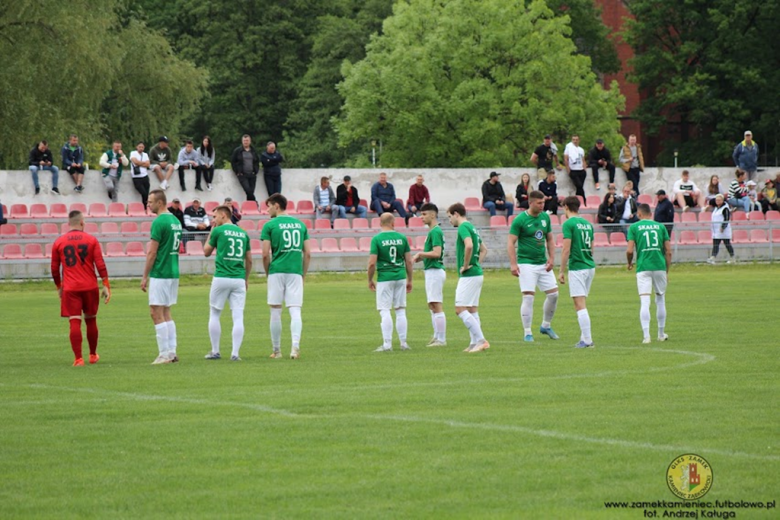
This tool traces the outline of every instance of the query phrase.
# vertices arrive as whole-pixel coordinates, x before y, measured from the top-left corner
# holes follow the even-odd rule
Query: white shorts
[[[214,277],[212,283],[210,293],[210,306],[219,310],[224,310],[225,303],[228,298],[231,310],[243,310],[245,306],[246,296],[246,283],[244,279]]]
[[[521,292],[535,292],[537,286],[543,292],[558,288],[553,270],[547,271],[545,265],[523,264],[519,264],[519,283]]]
[[[638,290],[639,295],[655,293],[661,295],[665,294],[667,286],[667,275],[666,271],[644,271],[636,274]]]
[[[484,276],[475,276],[473,277],[460,277],[456,288],[455,305],[457,307],[478,307]]]
[[[446,279],[446,271],[442,269],[429,269],[424,271],[425,277],[425,283],[427,299],[427,303],[443,303],[443,290]]]
[[[267,283],[267,301],[268,305],[281,305],[284,303],[288,307],[302,307],[303,297],[303,278],[301,275],[292,273],[276,273],[268,276]]]
[[[388,310],[402,308],[406,308],[406,279],[400,280],[381,282],[377,282],[376,287],[376,302],[377,310]]]
[[[569,271],[569,291],[571,297],[588,297],[592,282],[595,276],[595,269],[587,269],[581,270]]]
[[[169,307],[177,303],[178,288],[179,284],[179,279],[166,279],[150,278],[148,287],[149,303],[150,306],[160,306]]]

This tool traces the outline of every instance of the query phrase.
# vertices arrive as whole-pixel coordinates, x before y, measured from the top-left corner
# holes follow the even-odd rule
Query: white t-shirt
[[[686,183],[682,179],[678,179],[673,186],[673,194],[676,195],[681,192],[688,191],[692,193],[698,191],[699,191],[697,186],[693,181],[689,179]]]
[[[133,178],[142,178],[148,176],[147,168],[142,166],[138,167],[140,173],[136,176],[136,169],[135,165],[132,161],[135,159],[141,162],[145,162],[150,160],[147,153],[139,154],[137,150],[135,150],[130,154],[131,166],[131,173]]]
[[[564,152],[564,156],[568,156],[568,163],[571,170],[584,170],[584,150],[580,147],[571,142],[566,145]]]

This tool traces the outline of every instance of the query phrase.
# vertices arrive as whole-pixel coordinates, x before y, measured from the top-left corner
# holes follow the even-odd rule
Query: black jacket
[[[606,146],[601,150],[598,150],[595,146],[589,151],[588,162],[588,166],[592,168],[599,166],[598,161],[603,159],[609,164],[613,163],[610,152]]]
[[[342,184],[337,187],[336,194],[336,200],[335,204],[341,206],[346,206],[347,194],[346,185]],[[357,207],[360,202],[358,191],[354,186],[351,186],[350,189],[352,195],[352,199],[353,205],[349,207]]]
[[[42,152],[38,149],[38,144],[30,151],[28,164],[31,165],[39,166],[41,161],[52,162],[53,165],[53,156],[51,150],[47,148],[46,150]]]
[[[619,221],[622,217],[625,209],[626,199],[619,197],[616,202],[618,214],[617,212],[617,220]],[[631,215],[636,215],[637,211],[637,206],[636,201],[633,196],[629,199],[630,201],[630,211]]]
[[[239,146],[231,153],[231,166],[234,172],[238,175],[243,175],[243,160],[242,153],[244,150],[243,146]],[[253,156],[253,175],[257,175],[259,171],[260,156],[256,152],[254,148],[250,146],[249,150]]]
[[[178,219],[183,227],[184,227],[184,218],[183,211],[181,210],[177,210],[171,206],[172,207],[168,207],[168,211]]]
[[[489,202],[487,201],[494,202],[499,199],[506,203],[506,197],[502,186],[500,182],[494,183],[496,184],[491,184],[489,180],[488,180],[483,183],[482,188],[482,203]]]
[[[522,182],[517,185],[515,197],[515,204],[518,205],[524,203],[526,208],[529,201],[528,197],[529,191],[532,191],[533,189],[532,185],[529,185],[529,189],[526,189]],[[525,197],[522,196],[525,195]]]
[[[542,192],[546,197],[552,197],[557,200],[557,182],[553,182],[552,184],[547,183],[546,180],[541,180],[538,185],[538,190]]]
[[[672,202],[669,198],[665,198],[663,201],[659,201],[654,213],[654,221],[661,223],[673,223],[675,211],[674,210],[674,206]]]
[[[617,210],[617,204],[615,203],[610,204],[603,202],[598,209],[598,223],[603,224],[611,224],[619,222],[619,218]],[[611,217],[612,221],[607,220],[607,217]]]
[[[277,176],[275,177],[281,176],[282,172],[280,164],[285,160],[282,155],[278,150],[271,154],[265,151],[261,154],[260,159],[263,165],[264,175]]]

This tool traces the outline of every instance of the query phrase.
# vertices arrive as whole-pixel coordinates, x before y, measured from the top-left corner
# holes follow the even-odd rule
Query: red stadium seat
[[[108,217],[119,217],[123,218],[127,216],[126,206],[122,203],[117,202],[113,202],[109,204],[108,211]]]
[[[146,235],[150,234],[152,225],[152,221],[143,221],[142,223],[141,221],[140,231],[142,235]]]
[[[550,219],[551,223],[551,226],[560,226],[561,224],[559,217],[556,215],[548,215]],[[511,227],[511,222],[509,224]]]
[[[258,239],[250,239],[250,252],[253,257],[262,257],[262,242]]]
[[[359,242],[359,250],[362,252],[369,252],[372,239],[372,237],[360,237]]]
[[[594,232],[594,239],[593,246],[598,247],[609,246],[609,240],[606,232]]]
[[[594,214],[584,213],[579,215],[580,217],[589,222],[592,224],[595,223]]]
[[[46,258],[51,258],[52,254],[53,247],[53,243],[46,243],[45,245],[45,249],[44,253]]]
[[[752,211],[747,214],[748,223],[752,225],[759,225],[765,223],[764,213],[761,211]]]
[[[652,196],[647,194],[640,194],[637,198],[638,205],[639,204],[647,204],[651,206],[654,206],[654,202],[655,202]],[[597,205],[601,205],[601,200],[597,203]]]
[[[626,238],[624,234],[620,232],[613,232],[609,237],[611,246],[616,247],[623,247],[627,246],[627,242]]]
[[[703,211],[698,214],[698,220],[700,223],[711,222],[711,216],[712,216],[710,212]]]
[[[115,222],[105,222],[101,224],[100,231],[101,235],[119,235],[119,225]]]
[[[698,243],[696,232],[688,230],[681,231],[679,240],[678,244],[683,245],[697,245]]]
[[[256,230],[259,233],[261,233],[265,225],[268,221],[266,220],[261,220],[256,222],[257,227]],[[307,228],[308,230],[308,225]]]
[[[711,244],[712,242],[712,234],[710,230],[701,230],[697,232],[697,235],[699,244]]]
[[[59,203],[53,203],[50,208],[50,217],[59,219],[63,218],[67,218],[68,214],[68,210],[65,204]]]
[[[259,203],[259,210],[261,214],[268,214],[268,209],[267,204],[264,200]]]
[[[365,199],[360,199],[359,204],[360,205],[361,205],[368,209],[367,210],[368,213],[374,213],[376,212],[372,210],[367,200]]]
[[[780,211],[770,210],[765,215],[765,220],[768,221],[780,221]]]
[[[364,231],[369,229],[369,224],[367,218],[355,218],[352,222],[352,229],[355,231]]]
[[[32,204],[30,208],[30,214],[31,218],[49,218],[49,209],[45,204],[41,204],[37,203],[38,204]]]
[[[298,202],[297,211],[298,214],[311,214],[315,213],[314,206],[313,202],[308,200],[303,200]]]
[[[507,227],[507,220],[505,216],[500,215],[490,216],[490,227],[494,229],[503,229]]]
[[[32,244],[26,244],[24,248],[24,255],[26,259],[43,259],[45,258],[41,243],[34,243]]]
[[[243,216],[259,216],[261,213],[256,202],[247,200],[249,201],[244,201],[241,205],[240,211]]]
[[[426,229],[426,227],[421,217],[415,217],[417,216],[413,217],[410,217],[409,220],[408,224],[408,228],[411,229],[419,230]]]
[[[731,220],[735,223],[742,222],[746,222],[747,220],[747,215],[748,214],[743,211],[732,211],[731,214]]]
[[[418,251],[423,251],[427,237],[428,236],[418,236],[414,238],[414,249]]]
[[[20,224],[20,235],[25,236],[38,236],[38,229],[36,224],[26,223],[28,224]]]
[[[248,232],[252,232],[256,231],[256,224],[254,221],[246,219],[241,219],[243,220],[239,221],[238,226],[242,229]]]
[[[768,240],[766,231],[762,229],[752,229],[749,234],[750,239],[749,239],[751,243],[766,243]]]
[[[109,242],[106,247],[105,256],[108,257],[121,257],[125,256],[122,243],[118,242]]]
[[[351,229],[349,220],[345,218],[338,218],[334,220],[334,225],[333,229],[335,230],[348,231]]]
[[[200,241],[196,240],[192,240],[186,243],[186,254],[189,256],[204,256],[203,245]]]
[[[466,197],[464,203],[465,209],[468,211],[487,211],[482,206],[479,199],[476,197]]]
[[[12,204],[10,211],[9,218],[13,219],[16,218],[29,218],[29,212],[28,208],[26,204]]]
[[[371,229],[377,230],[381,229],[381,225],[380,218],[378,217],[373,217],[371,220]]]
[[[120,233],[123,235],[136,235],[140,234],[140,230],[137,222],[122,222],[120,228]]]
[[[146,210],[141,202],[132,202],[128,204],[127,213],[128,217],[142,217],[146,216]]]
[[[310,219],[301,219],[307,229],[308,230],[312,230],[313,226],[312,220]],[[260,227],[262,226],[258,225],[259,228],[262,228]]]
[[[586,200],[587,206],[596,208],[601,204],[602,200],[598,195],[590,195],[586,197]]]
[[[72,203],[69,208],[69,212],[72,211],[79,211],[85,216],[89,215],[88,214],[87,208],[86,204],[82,203]]]
[[[323,253],[336,253],[340,251],[337,240],[334,238],[323,238],[321,244],[321,249]]]
[[[213,213],[214,209],[220,205],[220,203],[215,201],[206,201],[204,204],[204,208],[207,214],[210,215]]]
[[[94,235],[98,234],[99,230],[98,226],[96,223],[90,222],[86,222],[85,224],[84,231],[87,233]]]
[[[403,217],[395,217],[395,228],[396,230],[401,229],[405,229],[407,228],[406,221]]]
[[[684,223],[696,223],[698,222],[697,215],[696,213],[690,211],[688,212],[682,213],[681,218],[681,222]]]
[[[311,239],[309,240],[309,244],[310,252],[313,253],[319,253],[323,251],[321,251],[319,242],[315,239]]]
[[[676,212],[675,212],[673,220],[674,223],[681,223],[681,214]]]
[[[41,225],[40,232],[41,236],[46,236],[50,237],[59,235],[59,229],[56,223],[42,223]]]
[[[131,257],[141,257],[146,256],[142,242],[128,242],[126,245],[126,256]]]
[[[736,244],[746,244],[750,242],[749,232],[745,229],[733,229],[733,235],[732,242]]]
[[[316,219],[314,223],[314,232],[323,231],[331,231],[331,223],[329,219]]]
[[[18,244],[8,244],[3,247],[3,259],[19,260],[23,259],[22,247]]]
[[[89,205],[89,216],[94,217],[107,217],[108,213],[105,204],[101,203],[93,203]]]
[[[567,218],[565,214],[563,214],[558,216],[560,224],[561,226],[567,219]],[[553,216],[554,215],[550,215],[552,219]]]
[[[353,253],[359,251],[357,242],[355,238],[342,238],[340,242],[340,247],[342,252],[349,252]]]
[[[295,202],[291,200],[288,200],[286,211],[289,214],[297,214],[298,212],[296,208]]]
[[[563,237],[562,233],[559,233],[555,234],[555,244],[556,248],[560,248],[563,247]]]
[[[776,228],[771,230],[771,242],[776,244],[780,244],[780,228]]]

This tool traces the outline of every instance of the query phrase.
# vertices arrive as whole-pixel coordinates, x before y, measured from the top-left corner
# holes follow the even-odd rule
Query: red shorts
[[[94,290],[80,291],[63,291],[61,302],[61,316],[68,318],[82,315],[82,311],[85,316],[96,316],[98,312],[100,297],[99,288],[92,289]]]

